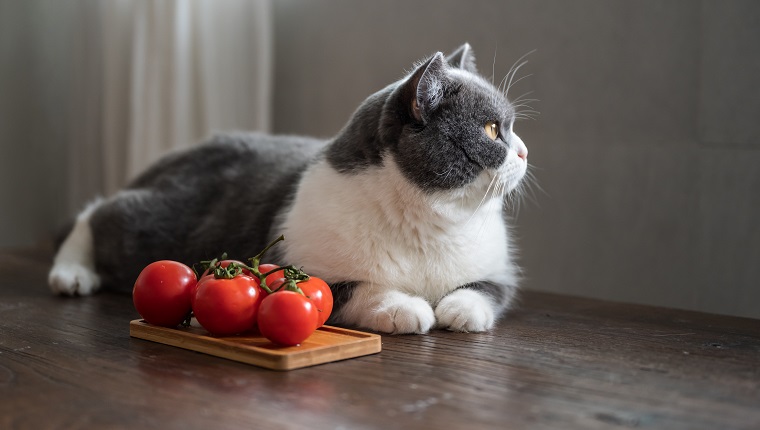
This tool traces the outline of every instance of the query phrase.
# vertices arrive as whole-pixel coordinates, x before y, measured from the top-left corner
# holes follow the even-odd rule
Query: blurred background
[[[48,243],[54,230],[96,195],[108,195],[167,150],[195,145],[215,130],[240,129],[330,137],[340,129],[363,98],[402,76],[415,61],[438,51],[450,52],[466,41],[473,45],[482,74],[500,81],[518,58],[533,50],[510,93],[513,98],[529,92],[538,118],[517,123],[515,128],[527,145],[539,188],[513,213],[527,289],[760,318],[760,42],[760,1],[660,0],[414,1],[288,0],[256,1],[0,0],[0,248],[30,247]]]

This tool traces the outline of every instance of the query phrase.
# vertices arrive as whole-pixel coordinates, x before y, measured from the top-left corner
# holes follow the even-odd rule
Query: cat
[[[527,147],[513,130],[516,113],[506,94],[478,73],[472,48],[466,43],[447,57],[441,51],[416,64],[405,77],[366,98],[337,136],[329,140],[239,132],[217,135],[202,145],[166,156],[112,197],[94,201],[80,213],[58,251],[48,278],[52,292],[65,295],[89,295],[103,286],[128,291],[142,268],[153,260],[172,259],[191,264],[226,252],[233,258],[250,258],[281,233],[286,238],[267,255],[270,262],[296,265],[330,283],[336,305],[328,323],[390,333],[424,333],[436,328],[462,332],[488,332],[514,299],[520,276],[505,215],[505,196],[517,190],[527,171]]]

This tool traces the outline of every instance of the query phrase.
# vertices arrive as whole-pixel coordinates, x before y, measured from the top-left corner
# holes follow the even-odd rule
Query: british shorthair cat
[[[365,99],[339,134],[327,141],[306,138],[245,133],[224,134],[192,149],[169,154],[112,197],[91,202],[79,215],[57,254],[48,280],[53,292],[68,295],[89,295],[102,286],[129,291],[141,269],[154,260],[171,259],[189,264],[225,253],[240,260],[252,256],[281,233],[287,239],[268,254],[270,262],[294,264],[330,283],[336,306],[329,323],[391,333],[424,333],[434,328],[475,332],[489,331],[513,300],[519,279],[504,211],[507,194],[516,192],[527,171],[527,148],[512,128],[517,113],[503,91],[478,74],[470,45],[465,44],[448,57],[439,52],[415,66],[411,73]]]

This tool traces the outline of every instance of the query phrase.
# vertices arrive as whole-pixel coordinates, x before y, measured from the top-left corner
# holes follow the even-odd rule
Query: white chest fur
[[[286,238],[284,245],[287,260],[303,266],[305,270],[330,282],[347,281],[360,281],[422,297],[433,303],[461,285],[480,280],[490,280],[502,283],[511,283],[513,275],[508,253],[507,232],[502,215],[502,201],[491,198],[476,210],[485,192],[485,188],[477,195],[446,193],[435,195],[425,194],[404,178],[391,158],[387,157],[384,166],[349,175],[336,172],[324,160],[317,163],[305,173],[291,209],[283,220],[282,230]]]

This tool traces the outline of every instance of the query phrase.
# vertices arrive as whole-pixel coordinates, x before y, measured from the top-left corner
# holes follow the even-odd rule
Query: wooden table
[[[104,294],[74,299],[50,296],[45,281],[50,254],[30,252],[0,252],[0,429],[84,428],[195,429],[278,428],[408,429],[556,428],[760,429],[760,321],[536,293],[523,293],[520,305],[489,334],[463,334],[440,331],[418,336],[383,336],[383,350],[380,354],[287,372],[277,372],[133,338],[128,335],[129,321],[137,317],[128,295]]]

